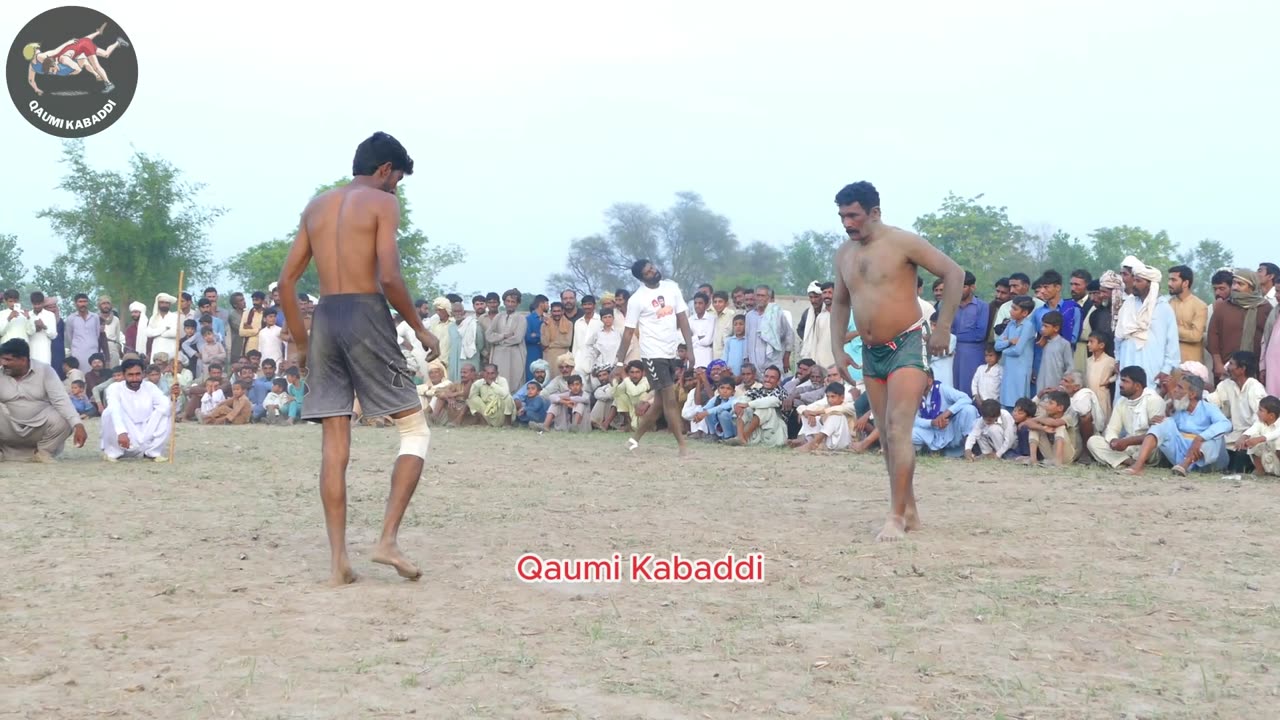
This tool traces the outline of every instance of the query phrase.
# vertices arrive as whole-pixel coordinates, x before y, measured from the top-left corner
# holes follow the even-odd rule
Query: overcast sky
[[[400,137],[417,163],[404,186],[417,224],[435,241],[462,244],[471,257],[444,277],[460,290],[543,289],[546,275],[561,268],[570,239],[602,230],[602,210],[617,200],[667,207],[678,190],[693,190],[729,219],[741,240],[784,244],[797,230],[840,230],[832,196],[845,183],[866,178],[879,186],[886,221],[906,226],[952,191],[1008,206],[1011,219],[1033,228],[1048,224],[1081,236],[1096,227],[1127,224],[1167,230],[1181,246],[1209,237],[1226,242],[1242,265],[1279,259],[1280,223],[1273,208],[1280,144],[1277,139],[1280,9],[1264,2],[845,2],[441,3],[254,3],[251,10],[126,0],[93,3],[127,30],[139,58],[140,87],[125,117],[86,143],[91,164],[124,169],[132,148],[164,157],[206,187],[201,199],[229,210],[210,231],[212,247],[223,258],[289,230],[315,187],[348,174],[355,145],[376,129]],[[6,172],[0,175],[0,232],[17,233],[28,267],[49,261],[62,245],[36,211],[68,200],[58,189],[60,141],[30,127],[9,103],[0,113]],[[44,5],[2,3],[0,24],[10,38]]]

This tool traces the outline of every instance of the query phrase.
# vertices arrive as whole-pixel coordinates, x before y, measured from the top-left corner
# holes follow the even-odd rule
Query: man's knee
[[[420,412],[415,412],[395,420],[401,439],[399,455],[413,455],[425,460],[429,449],[430,434],[425,415]]]

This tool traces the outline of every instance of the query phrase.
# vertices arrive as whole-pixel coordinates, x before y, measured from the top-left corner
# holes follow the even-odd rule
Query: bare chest
[[[907,284],[914,295],[917,269],[914,263],[910,262],[904,253],[891,246],[881,245],[870,247],[855,245],[849,249],[843,268],[846,282],[853,292],[864,291],[875,291]]]

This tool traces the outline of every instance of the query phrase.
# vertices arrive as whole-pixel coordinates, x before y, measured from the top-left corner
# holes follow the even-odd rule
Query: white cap
[[[822,289],[817,281],[812,281],[809,285],[807,289],[807,294],[822,294]]]
[[[273,282],[269,284],[268,288],[268,292],[270,292],[275,291],[278,285],[278,282]]]

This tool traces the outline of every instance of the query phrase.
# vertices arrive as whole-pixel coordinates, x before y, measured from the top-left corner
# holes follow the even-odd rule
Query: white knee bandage
[[[400,433],[401,441],[399,455],[416,455],[425,460],[429,449],[430,433],[425,415],[421,412],[416,412],[409,415],[395,420]]]

